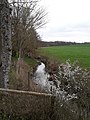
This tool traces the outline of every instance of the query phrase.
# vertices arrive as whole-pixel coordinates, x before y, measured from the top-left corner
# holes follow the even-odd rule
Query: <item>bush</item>
[[[55,81],[57,82],[57,86],[56,87],[54,83],[52,86],[53,94],[56,95],[57,100],[57,104],[56,108],[59,108],[57,112],[56,112],[59,116],[58,120],[60,119],[61,120],[90,120],[90,72],[85,69],[80,68],[78,64],[78,62],[76,62],[72,64],[70,64],[70,61],[66,61],[66,63],[64,64],[59,65],[59,69],[57,75],[53,75],[55,76]]]

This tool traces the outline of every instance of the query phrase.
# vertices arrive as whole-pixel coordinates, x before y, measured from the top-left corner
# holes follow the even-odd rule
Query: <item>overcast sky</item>
[[[48,22],[47,24],[43,29],[39,30],[39,32],[42,38],[42,40],[47,41],[64,41],[81,42],[90,42],[90,0],[41,0],[41,5],[45,8],[48,13],[47,20],[48,18]]]

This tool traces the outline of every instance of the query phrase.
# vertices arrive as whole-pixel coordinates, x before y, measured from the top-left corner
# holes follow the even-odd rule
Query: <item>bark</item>
[[[1,77],[2,79],[1,68],[2,64],[1,59],[1,35],[0,38],[0,88],[2,84],[2,80]]]
[[[0,43],[2,43],[0,47],[2,48],[2,52],[0,48],[0,52],[1,51],[0,57],[2,65],[0,69],[0,72],[2,76],[1,75],[0,82],[0,87],[7,88],[8,86],[9,79],[9,75],[11,60],[12,47],[11,46],[11,24],[10,11],[9,4],[7,0],[0,0],[0,15],[1,13],[0,18],[1,16],[0,21],[1,35]]]
[[[2,63],[1,58],[2,46],[1,31],[1,5],[2,7],[1,2],[0,0],[0,87],[4,86],[3,85],[2,78]]]

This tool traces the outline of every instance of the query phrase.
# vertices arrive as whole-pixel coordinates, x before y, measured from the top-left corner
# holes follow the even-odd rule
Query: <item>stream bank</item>
[[[31,58],[27,58],[19,60],[18,62],[14,60],[14,61],[11,67],[10,78],[9,88],[14,89],[23,90],[27,90],[41,92],[46,92],[50,91],[51,86],[53,82],[55,83],[54,79],[54,74],[56,74],[58,69],[58,66],[55,61],[52,61],[47,58],[43,56],[40,56],[31,60]],[[39,71],[37,70],[38,68],[39,70]],[[33,66],[32,64],[33,61]],[[37,79],[36,77],[37,75]],[[37,62],[34,62],[35,61]]]
[[[36,70],[34,74],[34,77],[33,78],[35,82],[39,85],[40,85],[41,88],[48,92],[52,93],[52,87],[58,87],[58,83],[56,79],[56,75],[58,72],[58,63],[56,61],[52,60],[49,59],[43,56],[39,56],[37,59],[40,63],[41,61],[41,64],[37,66]]]
[[[33,74],[36,70],[37,66],[41,63],[38,62],[34,59],[28,58],[24,58],[26,59],[20,59],[18,62],[17,59],[13,59],[11,67],[10,75],[9,88],[11,89],[22,90],[29,91],[27,90],[32,91],[39,92],[43,92],[40,87],[40,86],[37,85],[32,79]],[[33,61],[33,65],[32,63]]]
[[[45,64],[45,69],[48,73],[53,74],[57,74],[58,70],[59,63],[55,60],[53,60],[47,57],[43,56],[38,56],[36,59],[41,62]]]
[[[67,60],[66,64],[63,64],[59,65],[59,71],[58,76],[55,76],[58,70],[55,64],[54,64],[55,62],[50,61],[46,59],[45,64],[41,62],[38,66],[34,68],[34,72],[37,76],[38,79],[36,80],[43,78],[44,79],[43,77],[40,78],[40,73],[43,74],[45,74],[48,78],[47,73],[50,74],[54,76],[54,78],[50,80],[49,78],[45,80],[48,82],[42,81],[36,82],[35,83],[36,79],[32,80],[31,78],[30,81],[30,90],[42,92],[42,91],[46,92],[46,91],[51,93],[55,95],[57,99],[57,107],[55,110],[58,114],[60,119],[64,120],[63,119],[63,114],[65,118],[65,120],[79,120],[80,117],[83,120],[89,120],[90,118],[90,96],[89,98],[90,92],[90,73],[86,71],[84,71],[76,64],[70,64]],[[23,67],[23,64],[21,68],[22,70],[23,71],[21,75],[23,74],[25,79],[23,79],[25,84],[27,83],[27,78],[26,80],[28,74],[27,73],[25,74],[27,67],[27,66],[23,63],[24,65]],[[28,88],[27,84],[25,87],[26,88]],[[58,77],[57,79],[53,79],[56,77]],[[44,85],[41,87],[42,83]],[[36,71],[39,70],[39,72]],[[57,85],[54,84],[57,83]],[[45,89],[42,88],[44,87]],[[68,119],[67,117],[68,114]],[[24,68],[25,66],[26,68]],[[52,90],[53,88],[53,92]],[[40,62],[40,59],[39,60]]]

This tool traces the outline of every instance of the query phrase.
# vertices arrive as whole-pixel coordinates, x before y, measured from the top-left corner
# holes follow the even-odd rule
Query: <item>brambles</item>
[[[65,64],[61,64],[59,67],[59,69],[58,74],[54,77],[56,77],[56,80],[58,84],[58,87],[53,86],[53,92],[56,96],[58,104],[57,103],[57,107],[59,104],[59,106],[62,112],[62,108],[68,112],[66,113],[70,112],[69,113],[72,117],[71,113],[72,114],[74,115],[74,119],[77,120],[89,120],[90,118],[90,72],[86,70],[79,67],[77,63],[77,62],[72,64],[71,65],[69,61],[68,60]],[[63,120],[67,119],[65,117],[67,116],[64,116],[64,119],[60,119]],[[60,110],[58,111],[59,113],[60,111]]]

